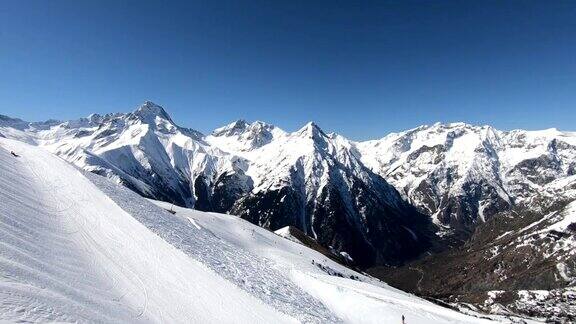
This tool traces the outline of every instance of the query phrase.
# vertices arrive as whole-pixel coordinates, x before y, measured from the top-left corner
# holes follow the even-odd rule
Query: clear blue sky
[[[47,1],[3,0],[0,5],[0,113],[29,120],[78,118],[93,113],[128,111],[147,99],[164,106],[179,124],[206,132],[238,118],[267,121],[288,130],[295,130],[311,119],[327,131],[335,131],[354,139],[378,138],[390,132],[436,122],[464,121],[476,124],[491,124],[502,129],[522,128],[535,129],[554,127],[576,131],[576,1],[267,1]]]

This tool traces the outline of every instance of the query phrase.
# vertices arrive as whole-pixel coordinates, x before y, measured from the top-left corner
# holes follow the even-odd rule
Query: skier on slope
[[[402,324],[406,324],[405,320],[405,316],[403,314],[402,316]]]
[[[13,151],[10,151],[11,155],[13,155],[14,157],[18,157],[20,156]]]

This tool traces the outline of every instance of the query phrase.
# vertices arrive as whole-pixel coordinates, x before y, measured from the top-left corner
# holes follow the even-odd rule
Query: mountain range
[[[549,293],[536,312],[546,315],[555,299],[564,300],[567,316],[576,316],[570,310],[576,299],[576,258],[576,134],[553,129],[538,131],[501,131],[489,126],[475,126],[463,123],[435,124],[388,135],[378,140],[356,142],[334,133],[327,134],[313,122],[294,132],[287,132],[271,124],[240,120],[215,130],[208,135],[177,125],[163,108],[151,102],[146,102],[133,112],[96,115],[69,121],[28,122],[0,115],[0,136],[19,140],[42,147],[80,168],[109,178],[146,197],[200,210],[236,215],[272,232],[291,225],[349,263],[404,289],[460,305],[467,303],[491,312],[535,312],[534,308],[524,309],[522,299],[541,289]]]

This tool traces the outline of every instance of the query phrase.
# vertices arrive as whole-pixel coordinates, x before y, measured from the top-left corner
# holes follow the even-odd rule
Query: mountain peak
[[[142,118],[143,120],[148,121],[154,120],[156,117],[160,117],[169,121],[172,122],[172,119],[164,109],[164,108],[150,101],[146,101],[135,110],[133,114]]]
[[[474,128],[477,126],[462,122],[437,122],[427,127],[429,128],[433,128],[438,129],[438,128],[443,129],[464,128]],[[424,125],[420,127],[426,127],[426,125]]]
[[[253,134],[265,132],[269,133],[275,126],[265,123],[261,121],[255,121],[251,123],[247,122],[246,120],[240,119],[229,124],[225,126],[215,129],[212,133],[213,136],[228,136],[241,135],[248,132]]]
[[[319,126],[315,123],[311,121],[306,124],[299,130],[295,133],[301,134],[300,135],[312,137],[312,138],[320,136],[327,137],[327,136]]]
[[[237,135],[245,131],[245,130],[249,125],[249,123],[242,119],[239,119],[225,126],[215,129],[212,133],[213,136],[226,136]]]

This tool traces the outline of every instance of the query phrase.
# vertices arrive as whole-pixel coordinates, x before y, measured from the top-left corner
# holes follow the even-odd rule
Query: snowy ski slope
[[[41,149],[2,138],[0,153],[1,236],[0,241],[0,318],[10,320],[46,321],[192,323],[225,322],[296,322],[292,318],[277,311],[220,276],[159,237],[115,204],[78,171],[65,162]],[[22,156],[16,159],[9,154],[11,149]]]
[[[346,322],[353,323],[399,323],[403,314],[409,324],[432,323],[480,323],[488,321],[449,310],[398,290],[332,262],[321,254],[230,215],[207,213],[176,207],[174,215],[166,211],[166,203],[148,201],[103,177],[84,173],[41,148],[0,137],[0,321],[68,322],[209,323],[274,323],[295,322],[322,323]],[[11,156],[10,151],[16,151],[21,157]]]

